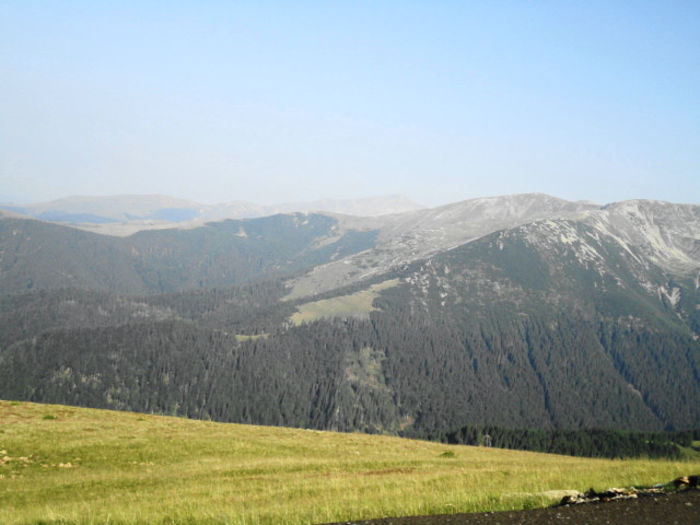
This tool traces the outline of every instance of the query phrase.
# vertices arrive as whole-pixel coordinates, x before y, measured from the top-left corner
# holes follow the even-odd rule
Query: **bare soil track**
[[[345,524],[362,525],[555,525],[569,524],[574,525],[691,525],[700,523],[700,490],[691,489],[652,497],[641,497],[637,499],[554,507],[530,510],[430,516],[379,519],[375,520],[343,522]]]

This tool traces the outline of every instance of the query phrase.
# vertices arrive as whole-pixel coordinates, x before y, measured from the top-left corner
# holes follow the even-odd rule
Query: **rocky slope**
[[[296,281],[292,296],[310,295],[327,291],[351,282],[355,282],[474,240],[490,233],[543,219],[572,219],[593,225],[600,233],[617,241],[620,249],[631,253],[632,247],[639,251],[638,262],[643,266],[646,261],[655,262],[669,271],[685,275],[700,269],[700,207],[693,205],[681,205],[650,201],[630,201],[601,207],[586,203],[573,203],[538,194],[527,194],[466,201],[438,208],[403,214],[377,221],[345,221],[356,227],[373,228],[379,230],[378,243],[371,249],[313,269],[308,275]]]

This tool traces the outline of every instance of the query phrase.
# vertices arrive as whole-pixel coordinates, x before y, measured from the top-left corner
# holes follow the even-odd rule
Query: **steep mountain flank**
[[[700,427],[700,311],[699,206],[637,201],[598,207],[531,195],[463,203],[437,211],[385,218],[380,230],[376,219],[355,219],[296,214],[263,220],[215,223],[203,230],[147,232],[110,244],[143,290],[182,290],[167,294],[116,295],[107,291],[51,290],[2,297],[0,309],[0,397],[170,413],[223,420],[436,437],[470,425],[495,425],[508,428],[681,430]],[[324,294],[307,296],[297,288],[336,267],[352,267],[364,257],[366,274],[338,274],[323,283]],[[209,289],[208,284],[233,281],[251,284],[227,289]],[[283,275],[319,264],[308,274],[290,281]],[[16,259],[23,262],[33,241],[25,237]]]
[[[57,225],[34,220],[4,218],[0,220],[0,294],[19,293],[30,290],[42,290],[71,287],[100,290],[122,290],[132,292],[145,292],[145,287],[133,263],[128,246],[120,240],[88,233]]]
[[[598,214],[591,214],[588,222],[605,234],[615,239],[627,253],[633,248],[639,250],[638,263],[643,266],[648,266],[647,260],[670,272],[675,274],[696,276],[700,266],[700,206],[692,205],[673,204],[659,201],[649,201],[637,200],[611,204],[604,207]]]
[[[413,261],[425,258],[479,238],[490,233],[545,218],[570,217],[581,217],[586,211],[599,208],[594,205],[570,202],[541,194],[522,194],[469,200],[436,208],[371,219],[340,218],[346,226],[361,229],[375,229],[379,232],[376,247],[315,268],[306,275],[295,280],[290,297],[299,297],[326,292],[347,284],[357,282],[396,268],[400,268]]]
[[[31,290],[74,288],[131,293],[169,292],[185,289],[223,287],[284,275],[368,248],[373,245],[376,234],[371,231],[358,232],[341,229],[336,219],[321,215],[294,214],[239,221],[230,220],[212,223],[190,230],[176,229],[140,232],[126,238],[108,237],[36,220],[0,219],[0,293],[15,293]]]
[[[475,346],[486,344],[488,351],[471,359],[475,369],[496,361],[501,388],[512,390],[515,398],[527,379],[522,373],[534,375],[541,390],[539,397],[555,428],[600,425],[616,426],[621,421],[605,420],[615,412],[643,427],[655,418],[670,426],[696,425],[700,422],[694,400],[700,399],[700,348],[696,331],[698,293],[691,279],[671,275],[652,263],[639,268],[636,252],[643,247],[620,251],[618,241],[583,223],[547,220],[500,232],[435,257],[412,268],[404,278],[408,286],[402,290],[388,289],[383,297],[403,293],[392,301],[392,307],[399,305],[404,315],[429,317],[428,325],[468,328],[468,338],[477,334]],[[657,291],[668,287],[671,282],[677,302]],[[474,345],[461,344],[468,355]],[[494,333],[493,342],[483,334]]]

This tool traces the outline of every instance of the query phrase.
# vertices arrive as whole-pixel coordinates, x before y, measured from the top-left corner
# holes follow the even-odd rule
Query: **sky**
[[[635,198],[700,203],[700,3],[696,1],[439,1],[264,1],[133,2],[0,0],[0,202],[23,204],[74,195],[163,194],[210,203],[244,200],[262,204],[400,194],[426,206],[491,195],[541,192],[567,199],[604,203]]]

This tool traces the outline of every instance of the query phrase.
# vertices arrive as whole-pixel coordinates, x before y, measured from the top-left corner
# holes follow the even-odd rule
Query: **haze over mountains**
[[[204,204],[189,200],[160,195],[123,195],[98,197],[90,196],[74,196],[47,202],[18,206],[0,203],[0,212],[5,211],[53,222],[70,224],[101,233],[116,235],[127,235],[141,230],[170,227],[175,224],[192,227],[212,220],[255,218],[282,213],[303,212],[325,212],[363,216],[375,216],[415,210],[422,207],[403,196],[385,196],[357,199],[329,199],[307,202],[293,202],[274,205],[263,205],[242,201],[213,204]]]
[[[8,216],[0,219],[0,397],[170,413],[221,420],[438,437],[467,424],[498,424],[511,427],[568,428],[686,429],[700,426],[700,206],[656,201],[629,201],[604,205],[565,201],[539,193],[468,200],[432,209],[420,209],[400,198],[351,205],[358,209],[413,209],[372,218],[333,213],[288,213],[256,218],[232,219],[113,237],[44,221]],[[103,217],[156,213],[143,201],[128,212],[104,206]],[[84,207],[70,212],[90,214],[98,209]]]

